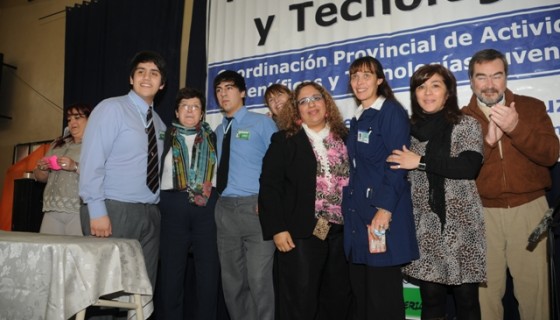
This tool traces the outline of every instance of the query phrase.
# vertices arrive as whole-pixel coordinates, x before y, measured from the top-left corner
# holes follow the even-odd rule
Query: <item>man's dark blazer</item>
[[[270,240],[276,234],[283,231],[289,231],[292,238],[305,238],[310,237],[316,224],[315,209],[317,161],[309,139],[303,129],[287,139],[285,131],[280,131],[271,136],[271,143],[263,160],[263,165],[260,180],[259,203],[259,215],[264,240]]]

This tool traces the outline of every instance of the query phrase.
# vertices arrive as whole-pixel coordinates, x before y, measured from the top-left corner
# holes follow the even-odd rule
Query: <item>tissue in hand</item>
[[[62,169],[60,165],[57,162],[57,156],[55,155],[53,155],[49,157],[46,157],[47,162],[48,160],[48,165],[50,169],[54,170],[58,170]]]

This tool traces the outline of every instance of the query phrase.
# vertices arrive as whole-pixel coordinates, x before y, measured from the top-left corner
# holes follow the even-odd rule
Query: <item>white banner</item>
[[[509,61],[508,87],[518,94],[533,96],[544,101],[558,134],[560,134],[560,5],[557,0],[339,0],[290,1],[285,0],[209,0],[208,79],[208,121],[214,129],[222,117],[213,92],[213,79],[220,72],[227,69],[236,71],[244,76],[247,84],[246,106],[258,112],[266,112],[263,95],[267,87],[274,83],[283,83],[293,90],[301,81],[310,80],[319,82],[333,95],[347,122],[352,117],[356,106],[349,87],[348,68],[353,59],[367,55],[375,57],[383,64],[387,79],[402,104],[409,108],[409,78],[417,68],[424,64],[439,63],[450,69],[457,77],[460,106],[467,105],[471,95],[468,78],[468,63],[473,53],[486,48],[493,48],[505,53]],[[420,310],[419,293],[410,285],[405,285],[408,318],[419,318]]]
[[[526,1],[522,0],[355,0],[329,1],[325,0],[305,1],[263,0],[209,0],[208,81],[208,120],[213,128],[222,120],[213,92],[213,79],[220,72],[227,69],[234,70],[244,75],[247,85],[246,107],[265,113],[263,94],[270,84],[282,83],[293,89],[300,81],[311,80],[319,82],[332,93],[346,119],[350,119],[356,106],[348,85],[347,67],[355,58],[370,55],[380,60],[384,67],[388,81],[405,107],[409,106],[408,80],[414,71],[423,64],[441,63],[453,71],[458,81],[460,105],[466,105],[471,94],[468,82],[468,61],[475,52],[485,48],[494,48],[505,53],[510,63],[508,85],[515,93],[537,97],[545,102],[558,133],[560,134],[560,7],[557,0]]]

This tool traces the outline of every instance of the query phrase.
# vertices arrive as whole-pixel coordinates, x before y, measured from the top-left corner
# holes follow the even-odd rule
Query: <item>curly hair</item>
[[[306,81],[298,85],[294,91],[292,97],[281,111],[277,121],[278,126],[281,130],[285,130],[287,138],[294,135],[301,129],[302,122],[297,105],[297,98],[302,88],[309,86],[313,87],[320,92],[324,99],[327,115],[326,122],[330,127],[331,131],[336,137],[344,140],[348,133],[348,129],[345,125],[341,114],[331,95],[324,87],[319,84],[314,82]]]

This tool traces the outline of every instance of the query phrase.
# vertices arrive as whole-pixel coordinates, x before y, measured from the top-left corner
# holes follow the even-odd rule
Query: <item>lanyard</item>
[[[228,123],[227,127],[224,127],[223,129],[224,135],[227,134],[227,133],[230,129],[232,125],[234,119],[232,118]]]
[[[149,125],[147,122],[146,116],[143,115],[141,110],[139,106],[129,97],[132,103],[135,107],[138,113],[142,123],[145,129],[147,129]],[[153,117],[153,108],[152,110],[152,119]],[[148,106],[149,109],[152,106]]]

